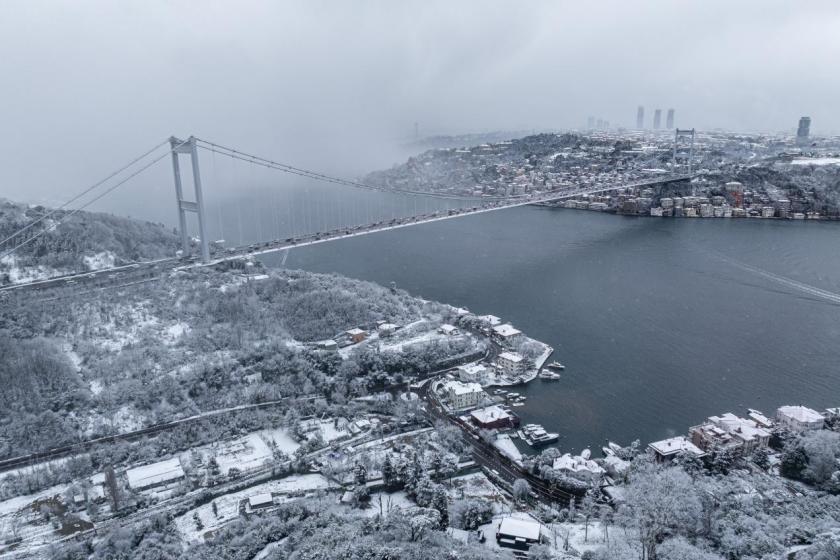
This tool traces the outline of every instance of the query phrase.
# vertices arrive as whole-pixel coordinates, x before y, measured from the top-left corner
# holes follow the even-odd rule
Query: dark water
[[[600,445],[606,438],[625,443],[637,438],[647,442],[677,433],[713,414],[757,408],[769,414],[780,404],[806,404],[818,409],[840,405],[840,305],[738,266],[738,262],[840,295],[840,231],[837,224],[748,220],[709,220],[630,218],[588,212],[528,207],[468,217],[293,250],[285,266],[336,273],[386,284],[392,281],[413,294],[498,316],[557,349],[553,357],[568,365],[560,381],[537,381],[517,390],[528,397],[527,406],[517,409],[525,422],[537,422],[561,433],[560,447],[571,450]]]

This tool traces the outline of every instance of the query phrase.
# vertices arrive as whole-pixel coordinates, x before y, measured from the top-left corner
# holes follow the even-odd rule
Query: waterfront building
[[[599,465],[595,461],[581,455],[573,456],[569,453],[565,454],[555,459],[552,465],[553,470],[558,471],[566,475],[571,477],[588,481],[598,480],[607,472]]]
[[[780,427],[789,431],[798,433],[800,432],[823,429],[825,418],[818,412],[810,408],[799,405],[792,405],[779,407],[776,412],[776,418],[777,422]]]
[[[764,448],[768,446],[771,434],[765,429],[759,426],[754,420],[741,418],[731,413],[726,413],[719,416],[710,416],[704,424],[690,428],[689,433],[692,443],[707,453],[715,454],[721,451],[728,451],[736,455],[747,455],[759,448]]]
[[[512,412],[503,408],[498,405],[494,405],[483,408],[474,410],[470,413],[470,419],[477,427],[485,429],[503,429],[514,428],[518,426],[520,421],[518,416]]]
[[[505,374],[512,377],[519,375],[525,370],[525,361],[523,356],[516,352],[502,352],[497,357],[496,363],[499,369]]]
[[[696,457],[701,458],[707,454],[695,445],[684,436],[675,437],[650,443],[647,448],[653,452],[657,462],[664,462],[669,461],[682,453],[687,453]]]
[[[522,332],[515,328],[509,324],[504,324],[493,327],[492,331],[495,336],[502,341],[510,343],[517,341],[522,336]]]
[[[766,206],[761,208],[761,217],[764,218],[771,218],[775,216],[775,208],[771,206]]]
[[[485,394],[481,385],[474,383],[462,383],[454,380],[446,383],[445,387],[450,405],[454,409],[462,409],[475,406],[484,400]]]

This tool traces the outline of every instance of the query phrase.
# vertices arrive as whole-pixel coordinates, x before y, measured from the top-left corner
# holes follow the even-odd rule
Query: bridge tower
[[[210,258],[208,238],[201,184],[196,138],[191,136],[186,140],[181,140],[173,136],[170,140],[172,154],[173,168],[177,207],[179,216],[179,226],[184,256],[190,254],[190,242],[187,230],[186,212],[195,212],[198,216],[201,257],[203,263],[208,263]],[[193,179],[194,193],[194,201],[186,200],[183,194],[179,155],[186,154],[190,156]]]
[[[694,138],[695,136],[695,129],[682,129],[676,128],[673,147],[673,164],[675,172],[681,167],[685,167],[686,174],[690,175],[692,171]]]

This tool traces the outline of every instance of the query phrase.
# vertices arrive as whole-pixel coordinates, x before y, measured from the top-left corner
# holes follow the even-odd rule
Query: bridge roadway
[[[78,284],[104,281],[109,284],[118,284],[123,280],[133,280],[160,276],[166,271],[187,269],[218,264],[227,261],[322,243],[406,227],[540,203],[551,202],[585,195],[632,188],[641,188],[692,179],[687,175],[663,176],[620,185],[602,185],[555,191],[539,195],[530,195],[502,201],[497,200],[468,208],[456,209],[374,222],[370,224],[344,227],[322,232],[223,249],[216,249],[208,263],[199,262],[197,256],[185,257],[173,257],[133,263],[89,272],[65,275],[23,283],[0,286],[0,294],[52,288]]]

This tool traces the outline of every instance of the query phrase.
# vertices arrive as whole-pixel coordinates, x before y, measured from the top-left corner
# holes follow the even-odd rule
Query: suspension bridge
[[[101,284],[117,281],[123,282],[160,276],[165,272],[214,265],[222,262],[418,225],[534,204],[627,189],[652,187],[692,179],[690,174],[657,175],[626,181],[514,193],[508,196],[466,196],[444,192],[394,188],[347,179],[261,157],[192,136],[184,140],[173,137],[138,156],[103,179],[84,189],[60,206],[37,217],[0,241],[0,260],[6,259],[58,228],[83,210],[134,180],[166,159],[171,159],[181,249],[170,257],[139,261],[0,286],[0,293],[41,289],[85,283]],[[332,195],[300,200],[281,209],[276,201],[261,200],[272,195],[256,195],[257,205],[266,206],[268,223],[263,231],[260,209],[254,214],[258,227],[257,240],[243,240],[241,208],[237,207],[239,243],[228,247],[223,243],[210,241],[210,222],[199,160],[199,149],[212,155],[214,171],[217,155],[234,162],[339,187]],[[348,189],[388,194],[402,199],[397,203],[374,198],[348,201],[340,191]],[[188,213],[197,216],[197,234],[191,237],[188,226]],[[218,234],[223,232],[223,202],[218,202]],[[190,160],[186,178],[180,166],[185,155]],[[280,223],[280,214],[285,216],[285,232]]]

